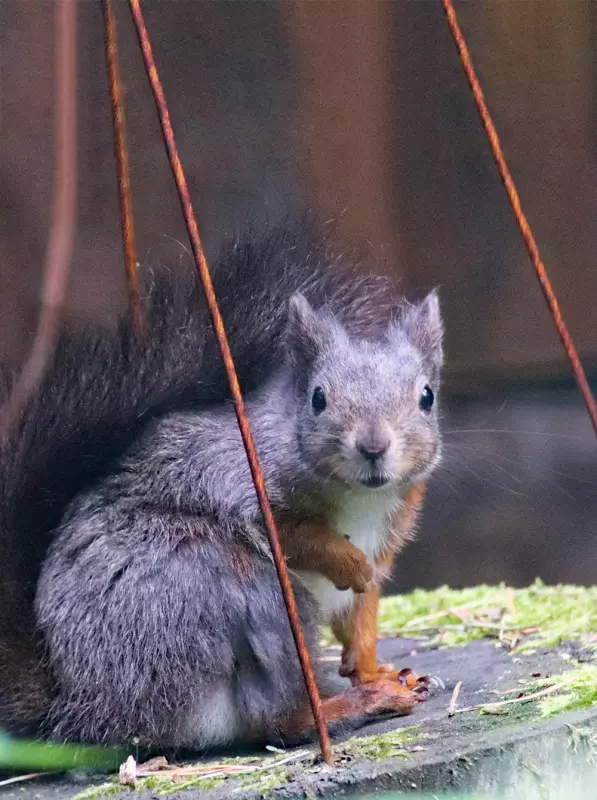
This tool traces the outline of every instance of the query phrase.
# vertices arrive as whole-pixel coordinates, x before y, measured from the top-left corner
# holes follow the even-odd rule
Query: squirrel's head
[[[292,373],[298,409],[298,434],[301,453],[311,469],[323,479],[352,487],[363,486],[375,488],[408,484],[426,477],[437,463],[440,456],[437,404],[441,368],[443,361],[443,329],[437,294],[434,290],[419,305],[403,305],[381,339],[368,341],[354,340],[329,312],[314,309],[302,295],[296,294],[290,299],[286,343],[288,360]]]

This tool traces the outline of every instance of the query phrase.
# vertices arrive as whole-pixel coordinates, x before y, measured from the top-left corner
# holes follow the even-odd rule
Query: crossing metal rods
[[[52,216],[43,282],[41,314],[31,352],[0,415],[0,436],[7,436],[18,422],[23,407],[40,382],[54,349],[63,307],[75,233],[77,184],[77,0],[55,0],[55,45],[54,170]],[[331,746],[322,707],[285,562],[278,537],[244,404],[204,253],[183,169],[180,160],[162,86],[155,63],[139,0],[128,0],[159,117],[162,132],[199,274],[227,375],[242,437],[269,539],[325,760],[332,764]],[[451,0],[441,0],[454,40],[495,160],[523,239],[594,428],[597,434],[597,407],[572,338],[564,322],[561,311],[506,161]],[[135,247],[124,124],[122,93],[118,72],[115,30],[110,0],[103,0],[107,62],[115,135],[115,150],[131,315],[137,332],[145,330],[137,283]]]

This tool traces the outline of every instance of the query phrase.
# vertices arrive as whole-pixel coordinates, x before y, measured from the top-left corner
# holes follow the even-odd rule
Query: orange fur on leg
[[[365,722],[367,717],[389,714],[409,715],[416,703],[424,699],[423,695],[397,683],[386,682],[382,684],[355,686],[340,694],[322,699],[322,708],[327,723],[331,724],[352,721],[359,723]],[[294,735],[308,732],[315,726],[310,705],[306,704],[289,718],[278,725],[282,735]]]
[[[383,577],[368,588],[364,594],[358,597],[350,610],[345,614],[335,619],[332,624],[333,632],[343,646],[341,674],[352,679],[355,685],[389,680],[404,682],[408,685],[416,685],[417,677],[405,670],[395,671],[392,665],[378,665],[376,651],[377,631],[377,617]],[[394,534],[388,546],[377,558],[375,565],[379,574],[388,575],[391,570],[396,555],[404,544],[413,536],[418,514],[424,498],[425,485],[413,486],[405,495],[404,500],[393,521]]]
[[[370,683],[380,679],[376,655],[376,628],[379,597],[379,587],[374,585],[363,595],[355,599],[355,603],[347,613],[335,619],[332,624],[333,632],[343,646],[342,663],[340,670],[340,674],[346,677],[351,677],[355,683]]]

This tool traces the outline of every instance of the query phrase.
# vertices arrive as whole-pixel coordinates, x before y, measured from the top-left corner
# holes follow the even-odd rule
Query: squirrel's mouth
[[[370,488],[378,488],[388,483],[388,478],[384,474],[380,473],[373,473],[368,476],[361,481],[364,485]]]

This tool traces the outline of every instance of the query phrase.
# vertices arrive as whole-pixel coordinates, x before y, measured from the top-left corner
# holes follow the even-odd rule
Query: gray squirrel
[[[309,732],[313,723],[300,668],[235,417],[197,280],[192,271],[155,274],[147,300],[148,336],[139,340],[125,319],[117,329],[65,332],[38,395],[26,406],[18,433],[0,446],[2,493],[1,522],[0,727],[13,733],[92,742],[122,742],[202,748],[234,742],[291,737]],[[340,256],[307,226],[283,227],[232,242],[216,264],[214,282],[291,576],[328,723],[350,727],[383,712],[407,713],[426,696],[428,681],[375,661],[375,624],[379,591],[396,552],[412,534],[428,477],[441,456],[436,397],[442,363],[442,326],[436,293],[414,306],[403,302],[386,279],[364,275],[350,256]],[[341,672],[353,686],[341,691],[318,660],[317,625],[329,621],[344,647]]]

